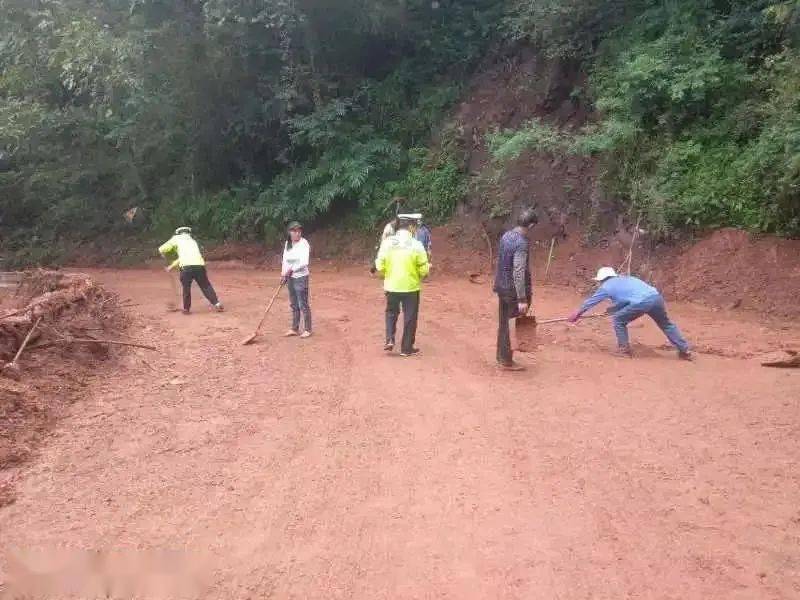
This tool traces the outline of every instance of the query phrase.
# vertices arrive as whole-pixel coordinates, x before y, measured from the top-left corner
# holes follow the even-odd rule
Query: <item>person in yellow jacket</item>
[[[406,215],[400,214],[398,218],[397,231],[382,242],[375,263],[376,270],[384,279],[384,287],[387,302],[385,315],[386,341],[384,349],[389,352],[394,349],[398,316],[402,307],[404,323],[401,351],[401,356],[411,356],[419,352],[415,344],[420,299],[421,281],[429,274],[429,266],[427,254],[422,244],[413,237],[410,227],[415,221],[415,215]]]
[[[183,299],[183,314],[189,314],[191,307],[191,286],[193,281],[197,282],[203,294],[214,308],[218,311],[223,311],[223,306],[208,278],[204,261],[198,245],[191,234],[191,227],[179,227],[175,232],[174,236],[158,248],[159,253],[167,259],[177,256],[176,260],[167,267],[168,272],[177,265],[180,269],[180,280],[182,285]]]

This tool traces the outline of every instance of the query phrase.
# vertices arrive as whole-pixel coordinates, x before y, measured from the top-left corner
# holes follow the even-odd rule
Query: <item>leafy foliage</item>
[[[517,131],[497,131],[489,137],[490,151],[499,164],[527,149],[595,153],[603,163],[606,189],[647,216],[652,228],[667,234],[676,229],[728,225],[800,235],[800,2],[769,0],[404,0],[199,0],[188,2],[153,0],[0,0],[0,251],[49,248],[34,259],[50,260],[65,244],[144,228],[155,236],[184,223],[199,227],[206,238],[271,239],[289,218],[321,223],[348,213],[356,223],[371,224],[380,219],[391,196],[405,195],[432,220],[445,220],[466,190],[463,160],[441,123],[462,92],[465,80],[492,44],[527,43],[567,64],[582,61],[590,75],[585,92],[600,114],[598,122],[577,135],[553,129],[541,121],[530,121]],[[121,215],[135,205],[146,218],[129,226]],[[508,208],[488,201],[496,215]]]
[[[150,231],[163,232],[182,222],[201,227],[205,237],[264,238],[291,219],[320,220],[330,213],[353,210],[377,216],[377,205],[397,189],[420,192],[411,200],[441,216],[451,209],[464,177],[460,171],[421,160],[417,148],[428,144],[436,134],[445,113],[459,95],[461,82],[491,41],[502,7],[488,0],[438,1],[344,0],[334,3],[317,0],[207,0],[173,3],[150,0],[44,0],[35,3],[5,0],[0,3],[0,245],[7,249],[70,239],[77,241],[125,230],[124,211],[133,206],[141,207]]]
[[[800,3],[734,0],[730,2],[618,2],[611,0],[568,2],[530,0],[519,2],[510,19],[513,33],[537,39],[557,55],[591,61],[590,91],[603,120],[574,137],[534,121],[517,131],[498,133],[489,140],[493,156],[500,161],[516,157],[523,149],[595,153],[603,158],[606,188],[647,216],[653,229],[665,235],[676,229],[733,226],[786,234],[800,234],[800,149],[798,134],[800,119]]]
[[[540,119],[532,119],[516,130],[505,130],[492,133],[487,136],[489,151],[494,160],[502,163],[519,158],[524,151],[533,149],[542,152],[549,152],[564,151],[569,147],[570,141],[569,137],[555,128],[543,123]]]

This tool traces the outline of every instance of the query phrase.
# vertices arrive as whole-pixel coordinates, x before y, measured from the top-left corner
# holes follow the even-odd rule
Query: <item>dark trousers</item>
[[[183,299],[183,307],[187,312],[191,307],[191,286],[193,281],[196,281],[201,290],[204,295],[213,306],[219,302],[216,293],[208,278],[205,266],[187,266],[180,269],[180,280],[182,285]]]
[[[410,352],[414,348],[418,319],[420,296],[420,292],[386,292],[386,342],[394,343],[398,319],[401,307],[404,319],[401,352]]]
[[[312,320],[309,302],[309,276],[294,278],[289,278],[287,285],[289,293],[290,305],[292,313],[292,331],[299,331],[300,323],[302,314],[305,330],[312,333]]]
[[[511,347],[510,326],[510,319],[518,317],[518,303],[516,297],[509,297],[502,295],[498,295],[499,307],[498,321],[497,348],[496,358],[497,362],[506,366],[510,366],[513,361],[513,352]]]

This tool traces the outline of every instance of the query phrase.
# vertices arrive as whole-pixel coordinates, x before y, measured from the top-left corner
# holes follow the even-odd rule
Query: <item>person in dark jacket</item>
[[[523,370],[522,366],[514,362],[510,336],[510,320],[528,314],[532,296],[532,283],[529,254],[529,232],[539,221],[533,208],[525,208],[518,216],[516,226],[502,236],[499,246],[495,279],[493,288],[498,297],[499,309],[496,359],[500,367],[509,370]]]

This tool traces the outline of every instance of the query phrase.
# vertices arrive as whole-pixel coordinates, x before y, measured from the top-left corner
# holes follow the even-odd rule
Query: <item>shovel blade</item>
[[[537,322],[535,316],[521,316],[516,319],[515,327],[516,333],[517,349],[522,352],[531,352],[535,351],[537,344],[536,334]]]

